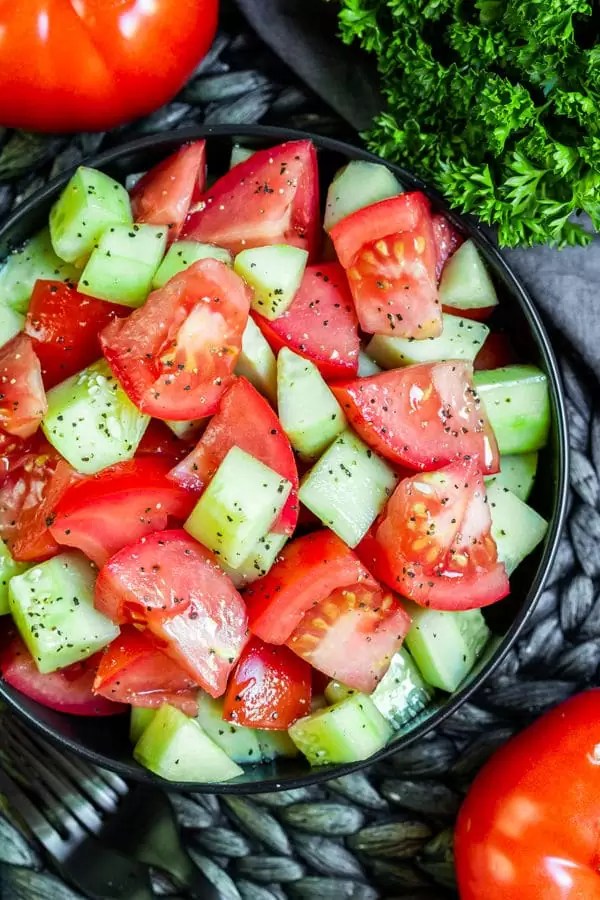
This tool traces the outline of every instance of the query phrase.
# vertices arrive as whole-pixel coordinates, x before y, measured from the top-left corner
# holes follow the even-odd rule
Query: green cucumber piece
[[[23,330],[25,322],[25,316],[9,307],[0,304],[0,347],[7,343],[21,331]]]
[[[456,612],[441,611],[422,607],[404,600],[405,608],[413,621],[405,640],[406,646],[426,682],[447,692],[454,692],[468,674],[483,651],[490,637],[490,631],[480,610],[476,609]]]
[[[146,263],[157,270],[164,256],[168,237],[167,230],[164,226],[147,224],[134,224],[132,225],[119,225],[111,226],[103,232],[95,250],[103,252],[109,256],[115,256]]]
[[[359,353],[358,371],[357,373],[358,377],[366,377],[380,373],[382,370],[362,349]]]
[[[537,471],[538,459],[538,452],[532,452],[522,454],[502,456],[500,460],[500,471],[497,475],[486,476],[485,481],[487,485],[494,484],[510,490],[522,501],[527,501],[534,484]]]
[[[128,192],[122,185],[104,173],[81,165],[76,171],[51,209],[49,223],[52,245],[56,254],[62,259],[72,263],[80,263],[88,258],[103,232],[111,226],[132,223],[132,216]]]
[[[154,708],[136,707],[132,707],[130,714],[130,730],[129,734],[131,743],[136,744],[158,711]]]
[[[12,578],[25,572],[30,568],[30,564],[18,562],[14,560],[6,543],[0,539],[0,615],[5,615],[10,613],[10,609],[8,597],[9,589],[9,583]]]
[[[0,306],[6,306],[22,314],[26,313],[35,283],[38,279],[69,281],[77,281],[79,277],[78,270],[58,257],[53,249],[48,228],[45,228],[27,241],[21,249],[10,254],[3,263],[0,269]]]
[[[304,476],[299,493],[300,501],[351,547],[357,546],[383,508],[396,485],[397,477],[388,464],[363,443],[350,429],[340,434],[311,470]]]
[[[504,455],[527,453],[540,449],[547,443],[551,418],[550,401],[547,378],[541,370],[532,365],[513,365],[502,368],[474,372],[474,384],[480,397],[497,440],[500,453]]]
[[[338,763],[349,763],[365,759],[382,748],[392,736],[392,730],[369,696],[357,693],[330,707],[320,710],[295,722],[289,729],[289,734],[295,744],[312,765],[318,765]]]
[[[253,289],[252,308],[266,318],[272,320],[283,314],[289,307],[300,285],[308,259],[308,252],[300,248],[289,245],[279,244],[244,250],[237,255],[234,261],[234,269]]]
[[[371,695],[373,702],[384,717],[395,730],[400,729],[423,711],[428,706],[433,694],[432,688],[426,683],[410,655],[405,649],[401,648],[392,658],[389,668]]]
[[[186,782],[224,782],[243,774],[243,770],[219,747],[215,744],[196,721],[170,705],[166,704],[159,709],[135,746],[133,754],[138,763],[166,780]]]
[[[94,608],[94,588],[97,570],[81,553],[67,552],[39,564],[12,578],[9,583],[9,605],[14,621],[40,672],[46,674],[87,658],[107,645],[119,635],[119,628],[109,619]]]
[[[253,319],[249,316],[242,338],[241,352],[238,358],[235,371],[237,375],[245,377],[273,406],[277,402],[277,361],[274,353]]]
[[[191,420],[163,420],[165,425],[169,428],[176,437],[181,440],[187,440],[194,437],[199,434],[204,425],[208,421],[208,417],[204,418]]]
[[[357,210],[402,193],[403,188],[392,173],[385,165],[358,160],[354,160],[338,171],[329,187],[327,195],[324,222],[325,231],[328,232],[341,220]]]
[[[335,704],[344,700],[348,697],[353,695],[359,693],[356,689],[350,687],[336,680],[332,680],[326,685],[324,693],[326,701],[330,704]]]
[[[498,297],[485,263],[471,239],[463,243],[447,261],[442,273],[439,288],[439,299],[442,304],[449,307],[459,309],[471,309],[486,308],[498,305]]]
[[[230,168],[232,168],[239,163],[244,162],[252,156],[253,156],[256,151],[236,143],[232,147],[230,161]]]
[[[314,363],[301,357],[284,346],[279,353],[277,363],[277,392],[279,419],[293,447],[303,459],[310,460],[319,457],[340,433],[347,428],[347,421],[341,407]]]
[[[199,698],[197,721],[212,741],[225,752],[230,759],[239,764],[244,763],[257,763],[261,761],[261,754],[257,733],[255,729],[239,726],[223,720],[223,701],[219,699],[214,699],[202,693]]]
[[[299,753],[298,749],[290,737],[287,731],[265,730],[259,728],[256,732],[258,739],[261,756],[263,761],[267,762],[279,757],[292,758],[297,757]]]
[[[291,483],[237,446],[230,449],[184,525],[185,530],[211,550],[231,568],[238,568],[246,559],[262,536],[266,534],[284,506],[291,489]]]
[[[154,276],[152,286],[155,289],[162,287],[175,275],[191,266],[196,261],[207,258],[213,258],[221,261],[228,266],[232,266],[232,255],[228,250],[209,244],[200,243],[195,241],[179,241],[172,244]]]
[[[391,369],[417,363],[432,362],[460,359],[473,362],[489,333],[489,327],[479,322],[449,314],[443,314],[443,330],[440,337],[419,339],[395,337],[384,335],[374,335],[367,347],[367,352],[379,365],[386,369]]]
[[[509,577],[522,561],[539,545],[546,535],[548,524],[546,520],[507,488],[497,483],[493,483],[487,487],[487,496],[492,522],[491,533],[496,543],[499,558],[505,565]]]
[[[284,534],[270,532],[260,538],[248,555],[235,569],[225,564],[221,557],[220,561],[221,567],[231,579],[236,589],[241,589],[262,577],[269,572],[287,541],[289,536]]]
[[[112,373],[106,361],[100,360],[47,392],[48,410],[42,422],[42,428],[48,440],[75,469],[84,474],[93,474],[110,465],[133,457],[150,420],[149,416],[143,415],[130,400]]]

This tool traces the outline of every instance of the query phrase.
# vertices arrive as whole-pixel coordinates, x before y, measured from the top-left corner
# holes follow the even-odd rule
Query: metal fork
[[[31,766],[44,790],[60,797],[62,808],[78,827],[128,858],[167,872],[177,884],[198,900],[219,900],[219,892],[197,867],[183,847],[174,811],[166,794],[161,789],[138,786],[132,788],[118,775],[61,752],[36,734],[27,730],[13,717],[3,714],[0,746],[5,743],[13,756],[16,751]],[[124,893],[125,900],[138,900],[138,894]],[[118,900],[120,895],[108,895],[112,900]]]

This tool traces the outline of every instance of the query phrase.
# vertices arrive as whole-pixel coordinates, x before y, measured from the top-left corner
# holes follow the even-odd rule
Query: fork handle
[[[110,851],[106,852],[106,848],[102,847],[102,853],[94,853],[97,845],[93,839],[87,839],[69,858],[63,873],[65,878],[69,881],[91,900],[153,900],[154,896],[152,891],[147,867],[118,853]]]

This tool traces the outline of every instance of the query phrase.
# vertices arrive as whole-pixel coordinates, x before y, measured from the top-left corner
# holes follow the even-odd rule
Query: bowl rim
[[[18,692],[11,689],[0,679],[0,696],[16,713],[45,738],[94,764],[114,772],[131,781],[153,784],[172,791],[224,794],[248,794],[310,786],[360,770],[416,743],[444,722],[478,690],[501,664],[533,612],[543,590],[558,547],[567,511],[569,450],[567,420],[562,382],[557,360],[546,328],[528,292],[474,216],[453,211],[439,192],[410,171],[349,142],[300,130],[277,126],[224,124],[180,128],[167,133],[152,134],[126,142],[85,158],[79,163],[101,169],[127,156],[147,151],[171,152],[184,142],[215,137],[272,139],[273,143],[295,140],[311,140],[317,148],[338,153],[348,158],[384,164],[406,185],[427,195],[433,202],[434,206],[473,240],[516,299],[539,346],[549,378],[557,438],[557,486],[544,550],[536,572],[516,617],[490,657],[468,684],[453,694],[449,700],[410,731],[366,759],[357,762],[310,768],[305,774],[285,778],[285,785],[276,776],[240,783],[173,782],[166,781],[143,768],[132,759],[126,763],[107,757],[102,753],[83,747],[76,741],[40,721],[19,703]],[[6,241],[11,230],[40,204],[49,201],[58,190],[64,186],[77,166],[72,166],[25,199],[7,218],[0,227],[0,241]]]

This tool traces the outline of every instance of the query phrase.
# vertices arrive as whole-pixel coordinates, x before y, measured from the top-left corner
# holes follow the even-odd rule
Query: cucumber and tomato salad
[[[504,333],[493,330],[497,293],[478,251],[418,192],[407,193],[383,165],[351,161],[329,186],[322,224],[316,150],[309,141],[295,141],[265,150],[238,154],[229,172],[207,187],[205,142],[187,144],[136,183],[131,192],[100,171],[80,167],[52,208],[48,225],[0,268],[0,609],[5,618],[0,666],[5,681],[42,704],[76,715],[115,715],[130,707],[135,759],[166,779],[215,782],[239,776],[242,765],[303,753],[312,765],[364,760],[425,711],[435,691],[453,692],[467,678],[491,635],[481,610],[510,592],[509,575],[543,538],[547,524],[527,503],[551,420],[546,375],[516,356]]]

